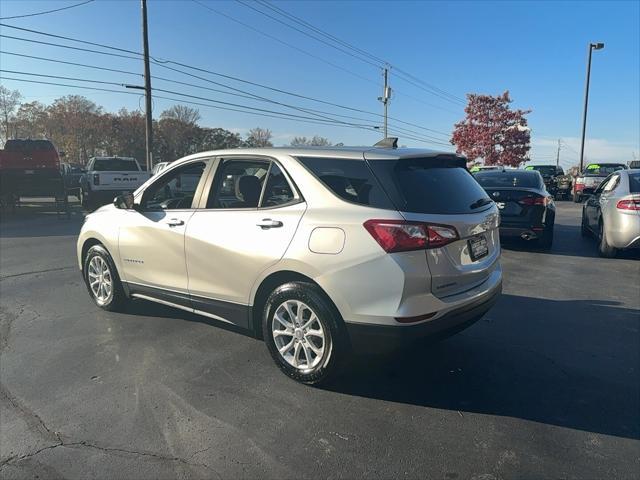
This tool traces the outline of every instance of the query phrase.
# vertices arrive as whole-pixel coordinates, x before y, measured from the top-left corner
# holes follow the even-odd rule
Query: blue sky
[[[435,86],[460,98],[470,92],[497,94],[509,89],[516,108],[533,109],[528,121],[532,130],[532,159],[536,164],[554,160],[558,137],[564,140],[560,158],[565,166],[576,163],[579,147],[587,45],[589,41],[605,41],[605,49],[594,53],[592,75],[587,150],[587,160],[631,160],[633,151],[640,159],[640,2],[491,2],[275,1],[271,3]],[[148,0],[151,56],[177,61],[339,104],[380,113],[381,75],[378,68],[344,54],[276,22],[235,1],[205,1],[212,8],[351,72],[350,74],[189,1]],[[83,6],[47,15],[4,21],[8,24],[102,43],[140,51],[140,3],[136,0],[98,0]],[[243,134],[256,125],[272,129],[276,145],[288,143],[292,136],[318,134],[346,144],[373,144],[381,134],[376,132],[262,117],[201,107],[202,125],[226,128]],[[402,80],[391,68],[391,84],[395,94],[390,105],[390,116],[447,134],[455,122],[463,118],[463,105],[445,100]],[[23,83],[11,80],[1,80],[6,87],[19,89],[27,99],[49,103],[59,96],[79,92],[112,112],[124,107],[135,110],[144,104],[138,96]],[[62,49],[0,38],[0,50],[138,72],[142,72],[142,62]],[[135,76],[1,55],[1,69],[87,78],[120,83],[141,83]],[[70,5],[79,1],[2,0],[0,17],[19,15]],[[303,107],[356,116],[360,114],[283,95],[218,78],[207,77],[259,95]],[[157,80],[154,87],[225,101],[278,110],[276,106]],[[153,65],[151,74],[194,83],[208,84]],[[0,27],[0,34],[48,40],[44,37]],[[402,145],[439,147],[425,142],[401,138]],[[155,99],[155,114],[176,102]],[[440,140],[448,139],[442,134],[417,130]],[[357,122],[372,125],[381,119],[367,115],[370,120]]]

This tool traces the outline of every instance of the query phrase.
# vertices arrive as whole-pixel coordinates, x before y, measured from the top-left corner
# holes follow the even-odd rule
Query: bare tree
[[[189,124],[195,125],[201,118],[201,116],[198,109],[197,109],[182,105],[175,105],[164,111],[160,114],[160,119],[170,119],[177,120],[184,123]]]
[[[331,146],[332,144],[330,140],[324,137],[319,136],[315,135],[310,139],[304,136],[299,137],[297,136],[292,139],[290,143],[291,146]]]
[[[10,90],[0,84],[0,112],[2,132],[2,142],[3,144],[10,138],[11,128],[14,118],[14,113],[19,105],[22,96],[18,90]]]
[[[246,147],[269,147],[273,146],[272,142],[270,141],[272,137],[272,133],[269,129],[265,129],[257,127],[250,130],[245,143]]]

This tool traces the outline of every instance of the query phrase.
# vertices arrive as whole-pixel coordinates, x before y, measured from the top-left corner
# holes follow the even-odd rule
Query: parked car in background
[[[23,197],[54,197],[59,199],[65,196],[65,190],[59,154],[52,142],[48,140],[18,139],[8,139],[5,144],[4,149],[0,149],[0,190],[4,204],[13,204]]]
[[[587,165],[583,172],[578,175],[574,182],[573,197],[574,203],[580,203],[586,196],[591,194],[597,189],[601,182],[613,172],[628,168],[624,163],[592,163]]]
[[[87,216],[77,243],[77,259],[91,297],[100,309],[117,310],[127,298],[145,299],[203,315],[263,336],[273,360],[287,376],[308,384],[320,383],[338,370],[351,348],[386,349],[424,336],[453,334],[479,319],[495,301],[502,287],[497,208],[467,170],[464,157],[426,150],[387,148],[296,148],[292,147],[214,151],[193,155],[173,163],[131,195],[124,195]],[[195,176],[198,180],[189,196],[173,187]]]
[[[61,163],[61,169],[65,186],[68,194],[76,196],[80,199],[80,178],[84,175],[85,171],[83,168],[77,165],[66,163]]]
[[[586,236],[593,235],[597,238],[599,253],[605,257],[614,257],[619,250],[640,248],[640,168],[630,170],[620,170],[608,176],[588,199],[584,202],[582,212],[582,234]]]
[[[500,235],[506,237],[517,237],[527,241],[534,241],[542,248],[548,249],[552,247],[555,216],[555,204],[551,195],[545,188],[542,176],[535,170],[507,170],[501,171],[478,172],[474,175],[479,184],[484,188],[489,196],[497,205],[501,216]]]
[[[525,170],[533,170],[538,171],[541,175],[543,179],[546,189],[551,195],[555,196],[557,192],[557,177],[564,174],[563,168],[555,165],[530,165],[525,167]]]
[[[125,192],[132,192],[140,186],[150,178],[150,174],[143,171],[139,164],[134,158],[126,157],[94,157],[89,160],[86,169],[80,180],[80,197],[82,206],[89,210],[113,201],[114,197]]]

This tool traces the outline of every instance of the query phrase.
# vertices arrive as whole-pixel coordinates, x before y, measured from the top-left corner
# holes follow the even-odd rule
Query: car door
[[[189,290],[193,307],[198,312],[244,327],[249,327],[249,307],[251,289],[259,274],[281,259],[291,241],[306,208],[301,196],[280,164],[270,159],[261,157],[226,157],[218,159],[215,174],[211,175],[201,201],[201,208],[196,211],[188,223],[185,239],[187,269],[189,273]]]
[[[619,175],[613,174],[606,178],[586,201],[587,207],[587,217],[590,228],[596,231],[598,231],[601,213],[609,198],[609,194],[619,179]]]
[[[209,159],[198,159],[163,171],[142,193],[136,196],[135,209],[127,210],[119,232],[119,250],[123,268],[123,279],[133,293],[149,296],[178,304],[189,305],[187,271],[185,262],[184,239],[185,230],[201,194],[208,167]]]

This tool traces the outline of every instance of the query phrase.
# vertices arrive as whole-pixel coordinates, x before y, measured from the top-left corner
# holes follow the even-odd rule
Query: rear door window
[[[338,159],[314,157],[299,157],[298,159],[318,179],[335,194],[342,199],[352,203],[383,209],[394,209],[393,204],[369,168],[364,160]]]
[[[483,188],[475,181],[473,176],[464,168],[457,165],[447,165],[447,162],[429,158],[424,159],[417,158],[413,159],[385,160],[373,160],[368,162],[373,171],[397,208],[401,211],[411,213],[438,214],[460,214],[476,212],[488,207],[492,203]]]
[[[632,173],[634,174],[629,174],[629,185],[630,193],[640,193],[640,173]]]

